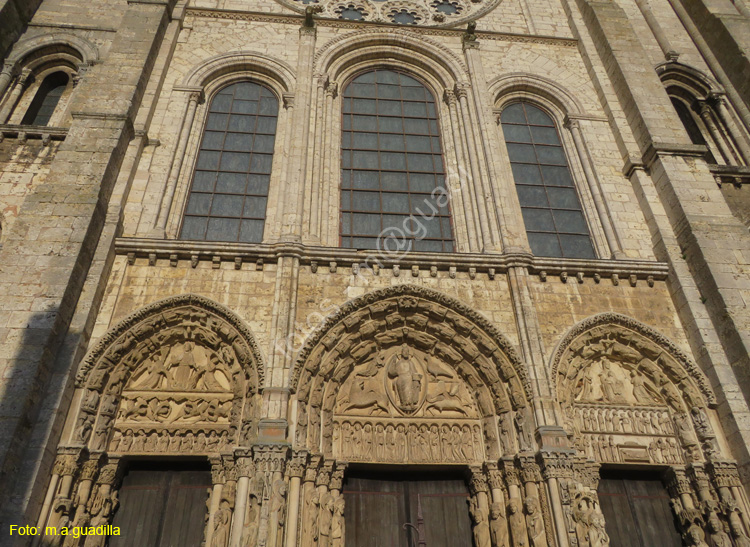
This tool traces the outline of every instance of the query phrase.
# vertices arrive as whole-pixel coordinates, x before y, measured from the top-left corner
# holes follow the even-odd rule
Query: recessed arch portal
[[[373,461],[400,463],[466,463],[531,449],[530,387],[523,365],[508,341],[484,318],[457,301],[433,290],[410,285],[403,285],[373,292],[349,302],[324,322],[301,351],[292,378],[292,389],[296,392],[297,410],[296,446],[349,461]]]
[[[263,362],[253,336],[232,311],[205,298],[189,294],[163,300],[138,311],[119,323],[98,343],[84,361],[77,376],[80,402],[70,440],[70,444],[88,446],[90,450],[122,454],[200,454],[215,453],[232,446],[250,446],[257,434],[257,425],[260,409],[259,392],[263,382]]]

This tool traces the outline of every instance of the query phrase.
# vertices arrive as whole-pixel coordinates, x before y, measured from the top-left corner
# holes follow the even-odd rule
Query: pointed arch
[[[70,440],[73,444],[86,445],[91,449],[117,452],[200,453],[213,452],[236,445],[247,446],[256,437],[264,372],[262,359],[253,335],[233,312],[213,301],[192,293],[162,300],[139,310],[116,325],[93,348],[80,367],[76,380],[80,395],[75,423]]]

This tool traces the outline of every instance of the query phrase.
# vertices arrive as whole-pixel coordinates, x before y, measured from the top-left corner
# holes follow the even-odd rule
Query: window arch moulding
[[[274,147],[274,155],[278,158],[281,151],[289,146],[291,116],[289,108],[293,105],[293,93],[296,77],[294,72],[287,64],[262,54],[251,52],[238,52],[222,55],[206,60],[197,66],[186,76],[181,85],[174,87],[170,100],[183,104],[182,124],[179,134],[170,153],[170,159],[166,180],[161,189],[161,197],[149,236],[159,238],[177,238],[180,229],[194,170],[196,164],[211,101],[221,89],[240,81],[254,82],[268,88],[276,98],[279,106]],[[285,164],[277,161],[272,169],[266,214],[267,219],[274,218],[276,205],[279,199],[280,183],[284,176]],[[268,222],[262,240],[269,241],[277,237],[278,228],[274,222]]]
[[[524,102],[539,108],[553,120],[566,156],[571,176],[579,197],[581,208],[587,223],[595,251],[595,258],[610,259],[626,258],[622,245],[622,239],[614,222],[603,192],[599,174],[587,145],[583,126],[594,123],[608,123],[606,118],[588,113],[574,93],[550,79],[534,75],[515,73],[494,79],[488,87],[494,100],[496,120],[503,149],[501,153],[507,154],[507,143],[501,127],[501,112],[512,103]],[[513,181],[513,176],[508,167],[507,176]]]

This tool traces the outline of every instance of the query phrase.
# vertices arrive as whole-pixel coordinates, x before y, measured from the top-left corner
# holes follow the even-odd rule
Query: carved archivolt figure
[[[525,499],[525,507],[527,515],[527,525],[530,547],[543,547],[547,544],[542,514],[539,508],[539,503],[536,497],[530,496]]]
[[[528,547],[528,542],[527,531],[525,519],[521,509],[521,501],[516,498],[510,499],[507,507],[507,511],[510,528],[510,532],[514,547]]]

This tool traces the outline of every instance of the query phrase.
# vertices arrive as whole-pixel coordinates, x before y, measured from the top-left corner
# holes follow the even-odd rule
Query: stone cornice
[[[165,260],[176,268],[181,260],[195,267],[201,261],[211,262],[217,267],[222,262],[234,263],[236,269],[241,269],[243,264],[255,264],[274,263],[281,257],[297,257],[302,264],[311,266],[314,271],[321,266],[335,270],[339,267],[360,268],[377,266],[376,270],[392,269],[397,265],[398,275],[410,277],[421,270],[433,272],[448,271],[453,276],[458,272],[468,272],[470,277],[482,274],[494,278],[495,274],[505,272],[510,268],[522,267],[544,280],[550,275],[582,283],[585,278],[593,278],[596,283],[606,277],[616,282],[629,279],[632,286],[637,280],[660,281],[667,279],[669,269],[666,263],[646,260],[572,259],[547,258],[518,253],[496,254],[462,253],[409,253],[396,257],[381,256],[376,253],[351,249],[311,246],[295,243],[249,244],[132,238],[121,237],[116,240],[116,254],[128,256],[129,262],[146,258],[152,266],[159,260]]]
[[[258,21],[282,24],[301,25],[302,15],[283,14],[279,13],[273,14],[248,11],[187,7],[186,13],[196,17],[237,20],[242,21]],[[543,35],[526,35],[513,33],[491,32],[484,31],[476,33],[478,40],[492,40],[514,42],[522,42],[570,47],[578,47],[578,40],[571,38],[565,38]],[[403,26],[394,24],[373,22],[353,22],[315,17],[316,26],[357,30],[368,28],[378,27],[403,29]],[[465,28],[408,27],[408,31],[418,34],[438,36],[454,36],[460,38],[465,32]]]

